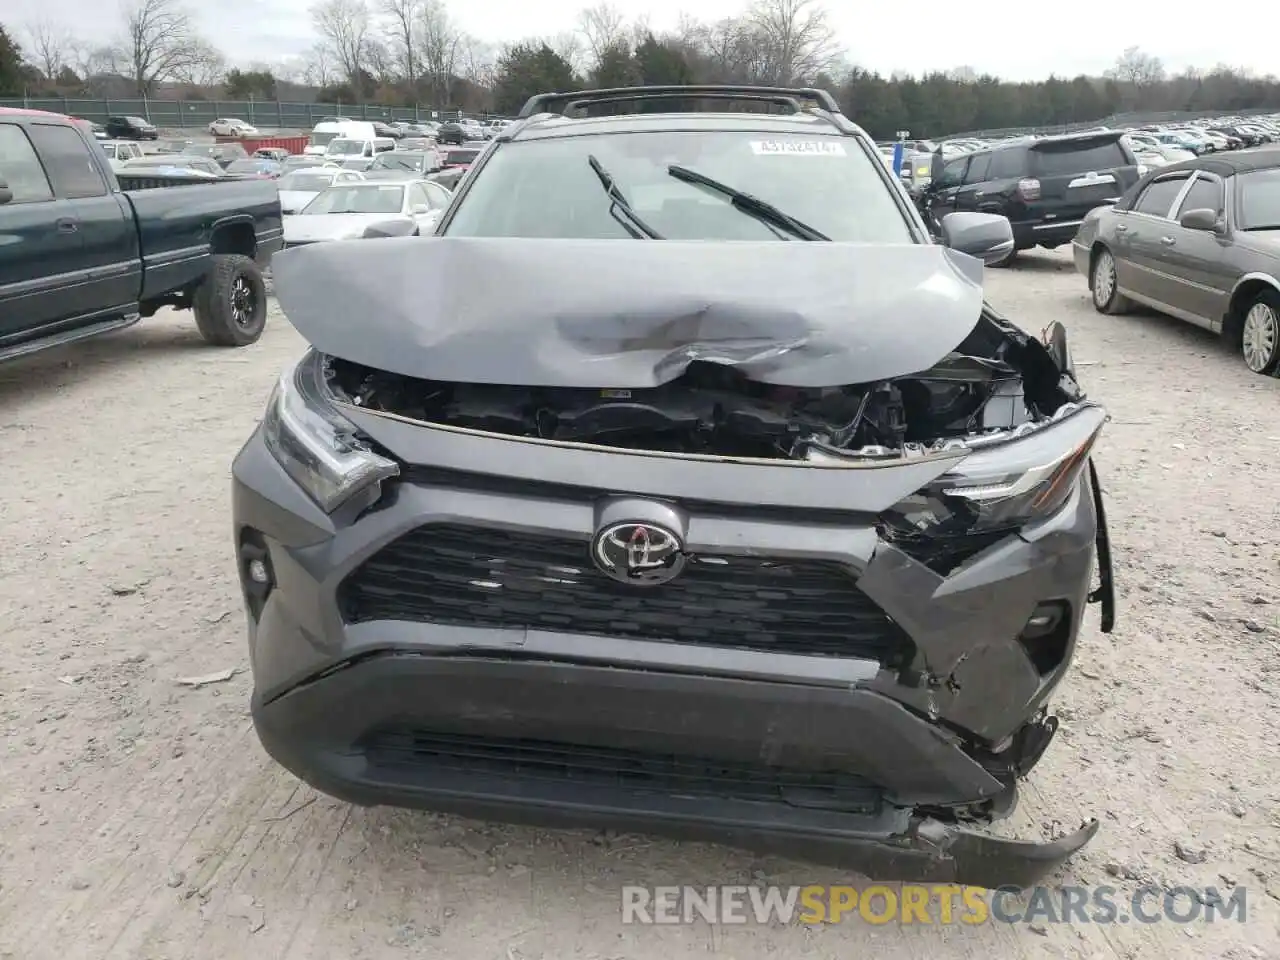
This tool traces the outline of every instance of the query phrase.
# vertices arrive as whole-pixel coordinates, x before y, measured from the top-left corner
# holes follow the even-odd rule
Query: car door
[[[70,202],[81,243],[79,255],[86,277],[82,289],[86,308],[83,312],[135,312],[141,284],[141,262],[136,229],[131,210],[122,195],[112,189],[79,131],[67,125],[33,122],[28,130],[57,196]]]
[[[1167,245],[1161,242],[1172,226],[1171,214],[1191,180],[1191,171],[1179,171],[1158,177],[1148,184],[1127,213],[1117,216],[1113,253],[1116,261],[1117,283],[1125,291],[1160,305],[1166,304],[1173,291],[1164,256]]]
[[[0,258],[0,350],[38,329],[75,315],[78,311],[75,278],[84,265],[81,255],[81,242],[70,201],[56,197],[48,177],[22,125],[0,122],[0,175],[13,195],[9,202],[0,205],[0,244],[5,252]]]
[[[1192,315],[1185,318],[1215,331],[1221,327],[1237,277],[1227,255],[1231,244],[1225,217],[1226,190],[1224,180],[1214,174],[1202,170],[1195,172],[1193,181],[1183,193],[1166,232],[1160,239],[1170,280],[1170,303]],[[1221,232],[1190,229],[1180,225],[1179,220],[1187,211],[1211,209],[1222,225]]]
[[[939,175],[931,181],[931,196],[929,208],[935,220],[940,222],[943,217],[956,210],[957,194],[964,183],[966,171],[971,158],[967,155],[948,160],[943,166]]]
[[[432,216],[431,225],[433,229],[443,216],[452,201],[452,194],[441,185],[437,183],[427,182],[422,185],[425,191],[432,208]]]
[[[955,211],[963,211],[976,212],[981,209],[986,195],[985,188],[988,182],[991,165],[991,154],[973,154],[965,171],[963,184],[956,192]]]

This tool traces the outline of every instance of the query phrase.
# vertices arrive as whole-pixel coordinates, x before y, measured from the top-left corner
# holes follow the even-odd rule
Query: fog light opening
[[[239,553],[240,578],[245,601],[253,620],[258,620],[274,586],[274,574],[266,541],[261,533],[252,529],[245,529],[241,535]]]
[[[1064,601],[1049,601],[1038,605],[1028,618],[1018,638],[1029,658],[1041,675],[1047,675],[1059,668],[1065,659],[1067,651],[1070,625],[1070,606]]]

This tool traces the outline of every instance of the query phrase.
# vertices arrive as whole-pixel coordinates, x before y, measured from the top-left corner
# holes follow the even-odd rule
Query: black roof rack
[[[815,88],[794,88],[724,85],[662,85],[604,89],[535,95],[526,102],[518,116],[523,119],[545,112],[565,112],[599,103],[631,102],[649,100],[735,100],[771,103],[792,108],[794,112],[804,112],[804,100],[815,101],[820,108],[834,114],[840,114],[839,106],[829,92]],[[551,109],[558,104],[559,110]]]

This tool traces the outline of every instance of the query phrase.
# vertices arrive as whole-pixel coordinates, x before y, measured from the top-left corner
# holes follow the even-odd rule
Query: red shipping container
[[[286,150],[291,154],[302,154],[309,141],[309,136],[288,136],[276,137],[270,136],[248,137],[214,137],[217,143],[238,143],[242,145],[248,154],[252,154],[259,149],[266,148],[281,148]]]

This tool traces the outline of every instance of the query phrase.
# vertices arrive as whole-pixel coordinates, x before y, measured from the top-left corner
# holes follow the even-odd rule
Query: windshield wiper
[[[612,201],[609,209],[610,215],[621,224],[634,239],[655,239],[660,240],[664,238],[645,222],[631,207],[629,203],[618,187],[615,180],[594,155],[589,155],[587,159],[591,168],[599,179],[607,195]]]
[[[717,181],[689,168],[673,164],[668,167],[668,174],[680,180],[709,188],[726,196],[734,207],[768,225],[779,227],[806,241],[830,241],[831,238],[805,223],[789,215],[767,202]]]

